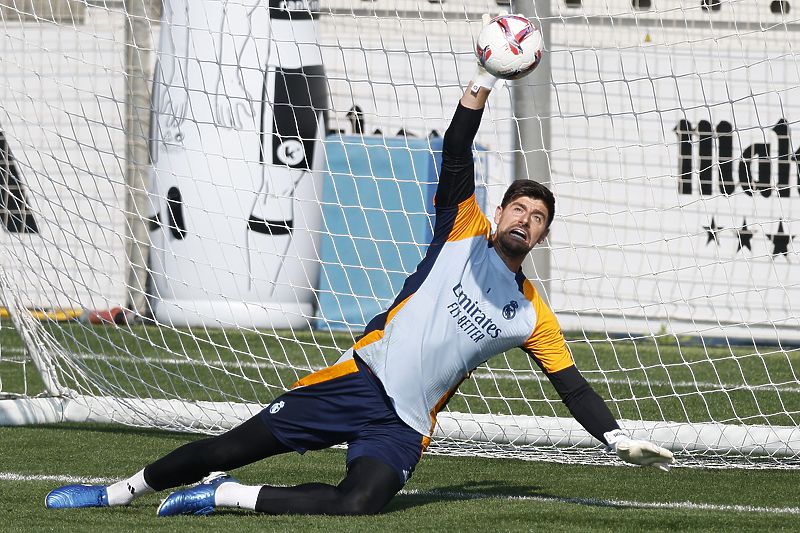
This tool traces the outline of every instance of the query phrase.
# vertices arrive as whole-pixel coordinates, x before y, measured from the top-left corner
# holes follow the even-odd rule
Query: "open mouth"
[[[523,231],[519,229],[514,229],[509,232],[509,235],[515,238],[517,238],[523,241],[527,239],[527,234]]]

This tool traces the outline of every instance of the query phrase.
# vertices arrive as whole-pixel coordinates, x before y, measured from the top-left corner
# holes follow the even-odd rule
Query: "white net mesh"
[[[207,432],[221,431],[254,412],[306,373],[332,363],[372,317],[389,303],[424,252],[430,235],[440,137],[474,68],[473,40],[483,12],[498,12],[495,2],[362,1],[332,0],[325,3],[248,1],[86,2],[75,0],[0,0],[0,21],[6,36],[0,45],[0,200],[4,319],[0,332],[0,392],[6,397],[38,398],[37,410],[60,418],[103,419]],[[494,91],[476,142],[477,200],[490,214],[508,183],[521,176],[548,181],[557,198],[557,216],[548,242],[527,267],[559,318],[579,368],[629,430],[674,449],[685,463],[794,467],[800,454],[797,291],[794,241],[800,188],[792,129],[797,125],[800,70],[793,48],[800,29],[789,2],[688,0],[514,3],[545,31],[546,59],[533,76]],[[443,415],[432,452],[521,454],[560,461],[609,460],[569,415],[544,377],[521,351],[498,355],[464,384]]]

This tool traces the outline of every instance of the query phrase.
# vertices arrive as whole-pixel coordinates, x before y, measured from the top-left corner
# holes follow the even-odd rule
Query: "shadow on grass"
[[[598,499],[588,498],[556,496],[542,491],[543,487],[535,486],[529,486],[509,485],[502,481],[486,480],[422,491],[411,491],[399,493],[380,513],[388,513],[401,511],[434,503],[489,499],[512,500],[528,500],[544,503],[567,503],[593,507],[604,507],[622,509],[631,507],[624,503]]]
[[[495,499],[502,500],[527,500],[534,504],[539,503],[564,503],[590,507],[596,507],[620,509],[627,509],[636,507],[622,502],[588,498],[556,496],[543,491],[543,487],[511,485],[499,480],[485,480],[421,491],[404,491],[395,496],[378,514],[387,515],[423,507],[427,505],[446,502],[451,503],[463,501]],[[261,513],[248,510],[229,508],[219,508],[214,511],[213,515],[266,516]],[[148,510],[154,513],[163,498],[159,498],[157,501],[137,502],[133,505],[140,507],[140,511]]]
[[[436,489],[420,491],[410,490],[399,493],[382,511],[384,513],[396,511],[400,511],[433,503],[492,498],[549,498],[541,493],[542,487],[536,486],[529,486],[511,485],[501,480],[483,480],[481,481],[472,481],[467,483],[442,487]]]

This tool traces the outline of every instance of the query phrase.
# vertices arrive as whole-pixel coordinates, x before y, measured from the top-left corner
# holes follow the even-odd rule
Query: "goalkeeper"
[[[673,454],[651,443],[630,439],[617,423],[609,409],[576,368],[554,315],[521,272],[522,261],[535,245],[544,242],[554,217],[555,199],[550,191],[533,180],[518,180],[510,186],[494,215],[495,233],[475,202],[472,146],[489,93],[498,80],[480,68],[458,105],[444,139],[442,168],[435,197],[436,221],[433,239],[424,258],[387,311],[372,318],[359,340],[332,366],[305,377],[256,416],[225,434],[185,444],[127,479],[109,486],[70,485],[51,491],[46,500],[48,508],[124,506],[140,495],[202,481],[198,486],[170,494],[158,508],[158,515],[205,514],[217,507],[243,508],[273,514],[365,515],[379,512],[406,483],[430,440],[437,415],[470,372],[496,354],[521,346],[545,373],[572,414],[587,431],[626,461],[668,470]],[[338,486],[316,483],[287,487],[241,485],[224,472],[277,454],[326,448],[348,442],[346,477]]]

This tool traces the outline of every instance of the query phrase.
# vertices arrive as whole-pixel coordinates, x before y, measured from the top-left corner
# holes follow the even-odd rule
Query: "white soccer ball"
[[[481,65],[493,76],[504,79],[517,79],[525,76],[534,70],[541,60],[543,41],[542,33],[525,17],[518,15],[501,15],[491,20],[481,31],[477,39],[476,54]]]

